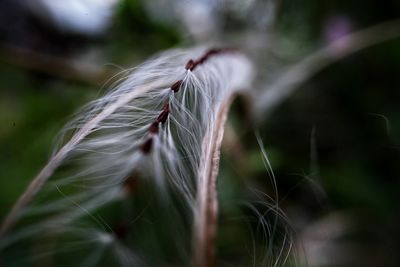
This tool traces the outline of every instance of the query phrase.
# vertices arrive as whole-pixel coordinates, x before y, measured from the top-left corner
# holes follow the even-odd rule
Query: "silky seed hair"
[[[177,49],[160,54],[127,73],[105,96],[90,103],[79,112],[75,119],[68,123],[62,132],[59,143],[48,163],[31,184],[3,223],[1,230],[0,251],[5,251],[27,240],[34,243],[46,236],[58,236],[57,243],[63,238],[67,239],[59,251],[56,244],[36,254],[38,258],[51,254],[70,252],[76,243],[99,247],[97,251],[92,251],[82,260],[82,266],[95,266],[102,260],[102,250],[111,248],[115,263],[121,266],[145,266],[149,264],[146,249],[140,247],[136,250],[125,246],[121,240],[131,232],[135,232],[132,222],[144,217],[141,213],[152,215],[152,208],[144,208],[135,214],[129,214],[131,221],[126,224],[111,225],[98,214],[118,202],[125,203],[125,199],[134,198],[138,187],[151,188],[152,205],[163,211],[156,215],[171,219],[164,222],[169,234],[154,232],[155,239],[168,239],[182,265],[188,264],[193,250],[192,238],[198,206],[197,201],[202,170],[207,163],[202,163],[206,136],[210,137],[215,130],[217,117],[223,104],[236,93],[249,89],[253,71],[250,63],[242,53],[234,49],[212,49],[196,48],[185,50]],[[149,247],[156,248],[156,244]]]

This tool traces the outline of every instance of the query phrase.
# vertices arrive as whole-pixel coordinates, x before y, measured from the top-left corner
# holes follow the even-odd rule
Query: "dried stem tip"
[[[206,61],[212,56],[224,53],[233,52],[237,51],[237,49],[231,48],[214,48],[216,49],[211,49],[207,51],[204,55],[197,60],[194,60],[190,59],[187,63],[185,67],[187,71],[188,70],[193,71],[197,66],[202,64]]]

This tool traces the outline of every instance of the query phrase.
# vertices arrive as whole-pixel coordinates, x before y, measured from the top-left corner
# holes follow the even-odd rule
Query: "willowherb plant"
[[[115,83],[112,90],[103,97],[87,105],[63,130],[59,143],[48,163],[32,181],[3,222],[0,229],[0,265],[13,266],[187,266],[203,267],[215,265],[215,247],[218,210],[216,182],[219,165],[219,155],[226,117],[233,97],[239,93],[248,93],[253,96],[255,114],[265,117],[301,83],[329,64],[364,48],[399,36],[399,20],[382,24],[343,37],[305,58],[268,84],[268,90],[249,92],[253,71],[250,62],[242,53],[234,49],[210,49],[199,48],[184,50],[178,49],[166,52],[153,58],[136,68],[122,73],[124,77]],[[252,189],[252,202],[244,205],[254,216],[245,222],[257,230],[250,235],[254,247],[252,252],[244,245],[239,247],[247,252],[252,266],[287,266],[290,253],[294,251],[290,228],[280,207],[274,176],[260,138],[258,138],[266,168],[269,172],[274,197]],[[236,257],[236,266],[248,266]]]
[[[218,171],[220,150],[225,120],[234,95],[248,89],[252,79],[252,66],[242,53],[234,49],[212,49],[196,48],[189,50],[172,50],[155,57],[129,72],[108,94],[86,106],[77,117],[64,128],[58,147],[46,165],[27,188],[4,221],[1,229],[0,250],[6,263],[12,262],[18,264],[58,262],[61,258],[66,264],[77,256],[81,266],[115,265],[126,266],[212,266],[214,262],[214,248],[217,220],[217,203],[216,178]],[[119,215],[112,223],[104,219],[117,210]],[[24,256],[15,260],[14,250]],[[163,227],[152,227],[151,224],[161,224]]]

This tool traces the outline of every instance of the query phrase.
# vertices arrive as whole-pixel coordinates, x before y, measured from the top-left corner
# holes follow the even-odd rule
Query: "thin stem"
[[[216,184],[219,167],[221,145],[224,132],[224,127],[229,109],[234,97],[232,96],[222,103],[218,112],[214,129],[205,136],[203,140],[203,148],[199,172],[199,176],[197,202],[197,208],[195,218],[194,260],[193,265],[196,267],[211,267],[215,266],[215,246],[214,248],[217,226],[218,208],[218,204]]]
[[[92,65],[58,56],[50,55],[24,48],[5,44],[0,44],[0,60],[10,64],[12,64],[25,69],[36,71],[54,76],[62,79],[76,81],[88,84],[93,84],[97,85],[106,81],[115,75],[115,73]]]
[[[306,57],[298,63],[289,68],[283,75],[278,78],[271,84],[267,86],[261,95],[259,91],[254,95],[255,103],[255,114],[259,116],[258,120],[265,120],[274,108],[290,95],[300,84],[305,82],[314,75],[328,66],[344,58],[361,50],[386,41],[400,37],[400,19],[386,22],[349,34],[334,41],[330,44],[326,46]]]

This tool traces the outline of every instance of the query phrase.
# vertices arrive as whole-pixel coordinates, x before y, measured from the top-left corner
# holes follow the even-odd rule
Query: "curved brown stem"
[[[206,134],[203,140],[203,148],[199,172],[197,203],[197,207],[195,217],[194,255],[193,267],[211,267],[215,266],[215,246],[214,248],[217,226],[218,208],[218,204],[216,184],[219,167],[220,155],[222,140],[224,132],[224,126],[226,121],[230,106],[235,96],[231,96],[222,103],[217,114],[216,122],[214,128]]]
[[[290,67],[286,72],[270,84],[267,85],[262,92],[257,92],[254,96],[254,113],[259,121],[265,121],[275,107],[292,94],[300,85],[325,68],[352,54],[374,45],[400,37],[400,19],[384,22],[376,25],[344,36],[334,41],[328,45],[307,56],[299,62]]]

